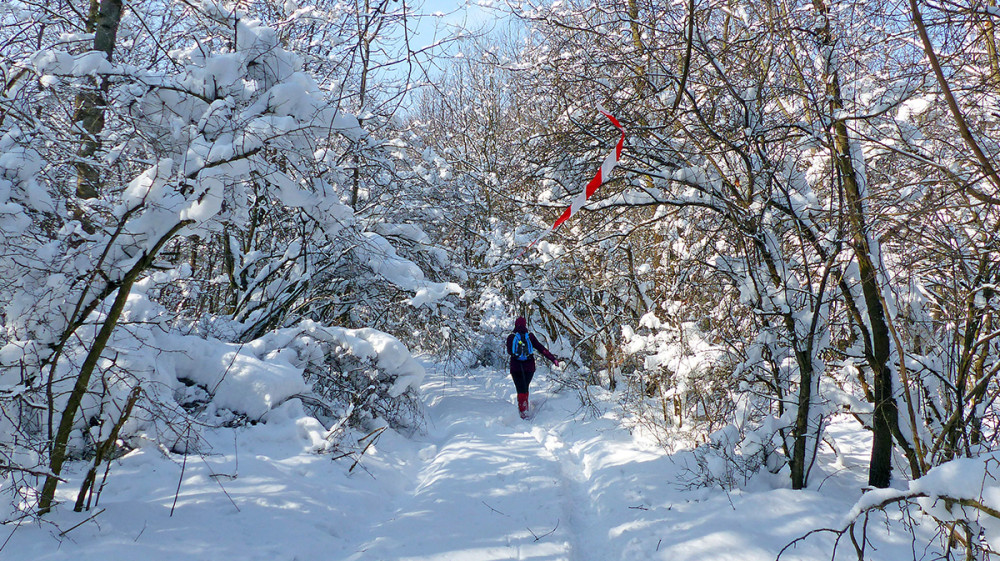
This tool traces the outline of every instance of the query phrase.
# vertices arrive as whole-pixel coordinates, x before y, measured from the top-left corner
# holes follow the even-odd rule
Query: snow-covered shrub
[[[720,347],[710,344],[695,322],[663,321],[657,314],[676,319],[682,306],[678,301],[659,310],[647,312],[635,327],[622,325],[622,351],[627,359],[623,366],[624,378],[627,382],[622,398],[623,408],[635,414],[634,421],[649,428],[670,446],[677,446],[685,441],[692,446],[730,422],[738,397],[732,390],[732,358]]]
[[[973,458],[959,458],[937,465],[920,478],[907,482],[904,488],[873,489],[865,493],[841,519],[838,527],[830,530],[842,536],[847,534],[856,543],[875,525],[882,526],[890,532],[897,528],[904,533],[911,533],[913,522],[931,520],[938,525],[937,537],[944,559],[966,559],[985,560],[992,559],[1000,546],[1000,457],[995,451]],[[808,540],[810,536],[803,536],[796,541]]]
[[[473,350],[474,364],[495,368],[505,368],[508,358],[503,346],[507,336],[513,329],[514,317],[513,307],[502,296],[498,290],[488,287],[481,291],[478,301],[469,310],[478,321],[477,330],[479,337],[477,344]]]
[[[413,431],[421,426],[421,417],[415,393],[424,376],[424,369],[411,355],[408,349],[396,337],[370,328],[354,329],[326,326],[307,320],[297,326],[276,331],[251,344],[270,355],[278,353],[293,353],[292,363],[302,370],[302,375],[308,388],[303,399],[314,408],[318,417],[331,426],[346,423],[369,429],[383,423],[395,429]]]
[[[324,360],[302,361],[294,350],[266,340],[311,318],[318,325],[368,326],[368,319],[388,317],[385,301],[406,301],[413,309],[431,308],[462,289],[448,280],[434,281],[392,245],[406,238],[432,255],[436,249],[404,226],[406,205],[398,205],[397,220],[379,230],[384,217],[350,199],[368,183],[396,187],[387,177],[372,179],[347,163],[368,156],[389,166],[387,152],[340,103],[352,84],[319,83],[328,76],[313,74],[280,30],[223,2],[203,1],[129,6],[121,23],[114,52],[80,51],[94,41],[18,2],[3,8],[0,33],[11,59],[0,64],[5,80],[0,136],[0,395],[6,419],[0,421],[1,451],[17,471],[47,464],[43,497],[50,502],[64,460],[92,456],[96,467],[119,442],[152,441],[181,452],[190,450],[198,424],[265,421],[268,410],[294,395],[310,395],[306,377],[315,382]],[[365,342],[345,346],[346,394],[325,396],[355,406],[350,418],[365,423],[381,417],[392,426],[416,426],[411,394],[418,370],[399,341],[379,331],[360,329],[341,338]],[[388,295],[363,314],[368,289]],[[70,107],[89,116],[83,129]],[[441,277],[450,272],[445,260],[438,259]],[[38,38],[30,44],[16,38],[27,34]],[[147,9],[156,17],[134,17]]]
[[[6,272],[0,276],[0,388],[0,490],[10,493],[12,503],[18,507],[28,507],[38,499],[34,485],[38,475],[46,472],[47,447],[44,437],[48,404],[39,390],[39,375],[29,362],[24,361],[22,347],[9,345],[11,332],[19,317],[9,309],[30,310],[37,303],[28,295],[16,302],[10,299],[23,279],[12,273],[18,263],[27,264],[42,262],[50,248],[40,248],[41,255],[25,255],[23,250],[33,224],[43,223],[50,220],[56,205],[37,178],[45,164],[42,154],[31,147],[34,135],[26,133],[8,118],[0,123],[0,271]],[[38,344],[26,342],[24,346],[29,347]]]
[[[352,330],[305,321],[295,327],[273,331],[243,344],[187,334],[171,325],[170,315],[147,295],[159,286],[151,280],[136,287],[108,346],[115,350],[113,358],[102,359],[101,375],[94,388],[85,395],[67,444],[68,459],[98,461],[94,454],[113,434],[114,446],[102,460],[111,460],[122,450],[150,445],[181,453],[200,453],[202,427],[230,426],[269,421],[269,413],[289,400],[299,399],[331,430],[324,450],[334,450],[349,427],[370,429],[387,426],[408,432],[420,429],[422,417],[414,394],[425,372],[401,342],[388,334],[370,329]],[[31,512],[37,501],[37,476],[47,472],[45,447],[40,444],[44,407],[33,398],[31,388],[23,385],[4,387],[0,397],[4,413],[0,420],[0,455],[5,467],[2,489],[9,493],[15,512]],[[57,381],[49,385],[56,397],[52,409],[62,409],[76,379],[71,375],[85,355],[92,338],[84,338],[76,345],[66,346]]]
[[[687,464],[686,483],[693,486],[704,487],[720,487],[727,490],[737,489],[746,484],[752,477],[765,468],[776,473],[785,461],[774,452],[779,439],[772,427],[763,427],[748,434],[735,425],[728,425],[709,435],[706,442],[693,449],[689,455],[694,465]]]

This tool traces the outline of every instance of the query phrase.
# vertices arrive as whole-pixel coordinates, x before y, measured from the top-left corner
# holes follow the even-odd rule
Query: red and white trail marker
[[[616,118],[599,105],[598,110],[609,119],[620,132],[621,136],[614,151],[607,156],[601,166],[582,192],[573,199],[570,206],[564,212],[553,224],[552,230],[556,229],[583,206],[599,187],[611,174],[621,157],[625,138],[625,132],[623,127]]]
[[[553,224],[550,230],[544,232],[527,246],[518,252],[515,259],[533,246],[547,234],[557,229],[576,212],[585,205],[587,201],[609,177],[621,158],[625,137],[624,128],[616,118],[600,105],[598,105],[598,110],[609,119],[612,123],[621,133],[620,137],[613,152],[609,153],[595,175],[581,192],[572,200],[571,204]]]

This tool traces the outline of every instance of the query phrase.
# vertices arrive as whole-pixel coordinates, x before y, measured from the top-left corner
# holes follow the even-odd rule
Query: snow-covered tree
[[[964,104],[951,104],[943,85],[924,79],[929,48],[913,49],[914,11],[909,6],[844,2],[688,4],[634,3],[614,7],[563,1],[514,8],[530,24],[532,43],[521,62],[529,91],[566,118],[554,128],[563,135],[578,129],[579,109],[602,101],[622,119],[629,131],[624,182],[607,184],[589,207],[601,212],[570,229],[564,239],[605,242],[591,262],[644,263],[665,275],[646,287],[644,309],[660,314],[660,326],[669,325],[667,310],[683,310],[679,325],[700,323],[710,341],[727,344],[723,372],[744,384],[741,393],[727,397],[734,403],[756,395],[755,406],[719,409],[754,413],[735,423],[759,441],[758,428],[771,432],[789,465],[793,487],[806,486],[826,416],[844,407],[874,431],[871,484],[888,485],[893,448],[903,451],[911,478],[921,476],[929,464],[928,450],[948,447],[925,422],[920,411],[956,411],[955,404],[977,400],[994,381],[986,371],[971,385],[969,376],[955,372],[941,377],[958,392],[933,406],[924,402],[928,386],[914,377],[906,331],[923,309],[911,304],[924,285],[915,275],[937,285],[941,279],[918,274],[941,265],[895,238],[900,231],[912,231],[914,214],[948,215],[947,223],[974,224],[958,240],[987,239],[995,223],[991,171],[997,150],[987,133],[993,119],[978,109],[989,96],[974,76],[992,76],[988,10],[968,13],[968,25],[957,24],[956,13],[941,14],[928,45],[948,50],[947,59],[959,69],[961,60],[973,60],[979,71],[937,73],[963,86]],[[984,261],[972,268],[966,250],[979,257],[995,250],[964,243],[948,257],[966,272],[980,303],[950,317],[968,317],[967,357],[987,349],[994,337],[978,331],[981,322],[990,322],[992,292],[980,279],[995,275]],[[570,137],[543,160],[548,170],[571,169],[586,142]],[[631,273],[624,266],[613,272],[588,270],[580,276],[587,285],[630,284]],[[920,116],[936,104],[954,116],[947,124]],[[930,138],[968,139],[950,151]],[[965,413],[951,413],[941,426],[956,427]],[[933,236],[954,239],[954,227],[943,225]],[[628,349],[655,355],[657,346],[634,344]],[[974,124],[969,135],[960,131],[963,119]],[[608,316],[629,308],[607,305]]]
[[[395,339],[377,331],[344,332],[328,326],[362,327],[365,293],[378,288],[413,307],[434,310],[447,296],[462,293],[456,284],[428,279],[418,265],[394,249],[400,227],[385,223],[385,215],[351,207],[358,178],[348,163],[357,153],[391,167],[394,147],[371,135],[328,85],[320,82],[282,35],[283,20],[270,25],[251,13],[212,0],[127,7],[105,0],[89,14],[19,2],[4,5],[2,38],[12,56],[3,69],[5,92],[0,130],[0,204],[6,217],[0,227],[2,269],[0,377],[4,410],[20,411],[3,419],[1,451],[13,473],[46,474],[39,496],[24,496],[28,508],[50,509],[65,460],[95,449],[94,469],[109,458],[120,437],[179,438],[169,425],[189,417],[180,388],[188,382],[224,402],[226,374],[212,382],[213,365],[182,371],[148,357],[175,352],[166,334],[191,334],[246,345],[275,330],[311,320],[325,324],[310,331],[318,343],[282,360],[293,368],[280,372],[285,387],[301,393],[308,378],[327,414],[359,422],[379,416],[397,425],[415,422],[413,415],[396,415],[392,402],[406,403],[414,385],[399,380],[418,374]],[[255,420],[288,391],[274,391],[261,409],[238,400],[218,406]],[[283,356],[281,348],[266,348],[253,359]],[[355,355],[364,367],[337,361]],[[79,510],[91,489],[84,487],[76,504]],[[323,377],[347,377],[336,384],[320,383]],[[289,22],[310,12],[291,10]]]

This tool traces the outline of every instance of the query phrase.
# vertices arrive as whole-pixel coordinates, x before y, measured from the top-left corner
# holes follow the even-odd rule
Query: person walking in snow
[[[519,412],[522,418],[527,418],[529,386],[534,374],[536,367],[533,351],[537,349],[544,356],[552,362],[554,366],[559,366],[559,360],[546,349],[526,327],[526,321],[524,317],[516,317],[514,331],[507,337],[506,344],[507,352],[510,358],[510,373],[515,385]]]

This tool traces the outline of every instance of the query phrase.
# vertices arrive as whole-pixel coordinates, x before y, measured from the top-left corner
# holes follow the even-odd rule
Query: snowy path
[[[484,392],[481,379],[446,380],[438,377],[423,387],[430,414],[430,436],[419,456],[427,461],[418,471],[414,487],[399,503],[393,517],[374,528],[375,536],[349,559],[419,559],[423,560],[470,559],[502,559],[533,560],[584,559],[574,524],[580,508],[573,482],[558,454],[562,443],[541,428],[552,409],[542,410],[531,423],[520,419],[511,402],[498,395],[502,390]]]
[[[350,474],[351,460],[314,452],[325,430],[293,403],[276,411],[266,424],[208,433],[203,455],[184,458],[150,447],[130,452],[111,472],[98,510],[78,514],[63,506],[43,524],[28,524],[16,530],[0,554],[4,561],[80,561],[118,559],[154,561],[239,559],[245,561],[630,561],[652,559],[660,561],[772,561],[784,545],[814,529],[836,525],[860,493],[867,442],[849,431],[838,439],[846,464],[823,460],[834,468],[830,476],[816,475],[817,489],[789,491],[786,476],[760,475],[743,490],[680,489],[685,454],[672,457],[622,429],[614,417],[587,417],[573,392],[550,393],[544,370],[536,379],[533,400],[546,402],[532,421],[520,420],[513,402],[513,387],[504,373],[484,370],[452,378],[428,364],[429,374],[422,388],[428,419],[427,433],[409,439],[387,430]],[[832,540],[819,536],[784,554],[784,561],[830,559]],[[905,535],[877,538],[877,559],[910,559],[911,540]],[[60,492],[63,501],[73,499],[83,464]],[[856,559],[852,548],[842,547],[835,559]]]
[[[733,491],[727,495],[718,489],[681,490],[682,464],[650,444],[636,440],[611,418],[587,418],[580,409],[578,397],[571,393],[551,394],[544,373],[536,379],[532,401],[545,403],[532,421],[520,420],[513,402],[513,386],[504,372],[480,372],[464,377],[448,377],[432,370],[422,389],[429,418],[428,434],[419,439],[415,477],[389,508],[390,516],[373,523],[370,535],[361,540],[346,561],[595,561],[660,559],[664,561],[705,560],[773,560],[784,545],[816,528],[835,524],[858,492],[842,485],[858,483],[862,464],[843,466],[844,479],[826,482],[827,493],[768,488],[766,476],[756,492]],[[781,559],[794,560],[830,559],[830,541],[818,538],[786,553]],[[844,449],[865,453],[865,442],[844,442]],[[853,551],[843,547],[837,559],[856,559]],[[906,538],[892,545],[908,549]],[[782,486],[785,476],[772,480]]]

